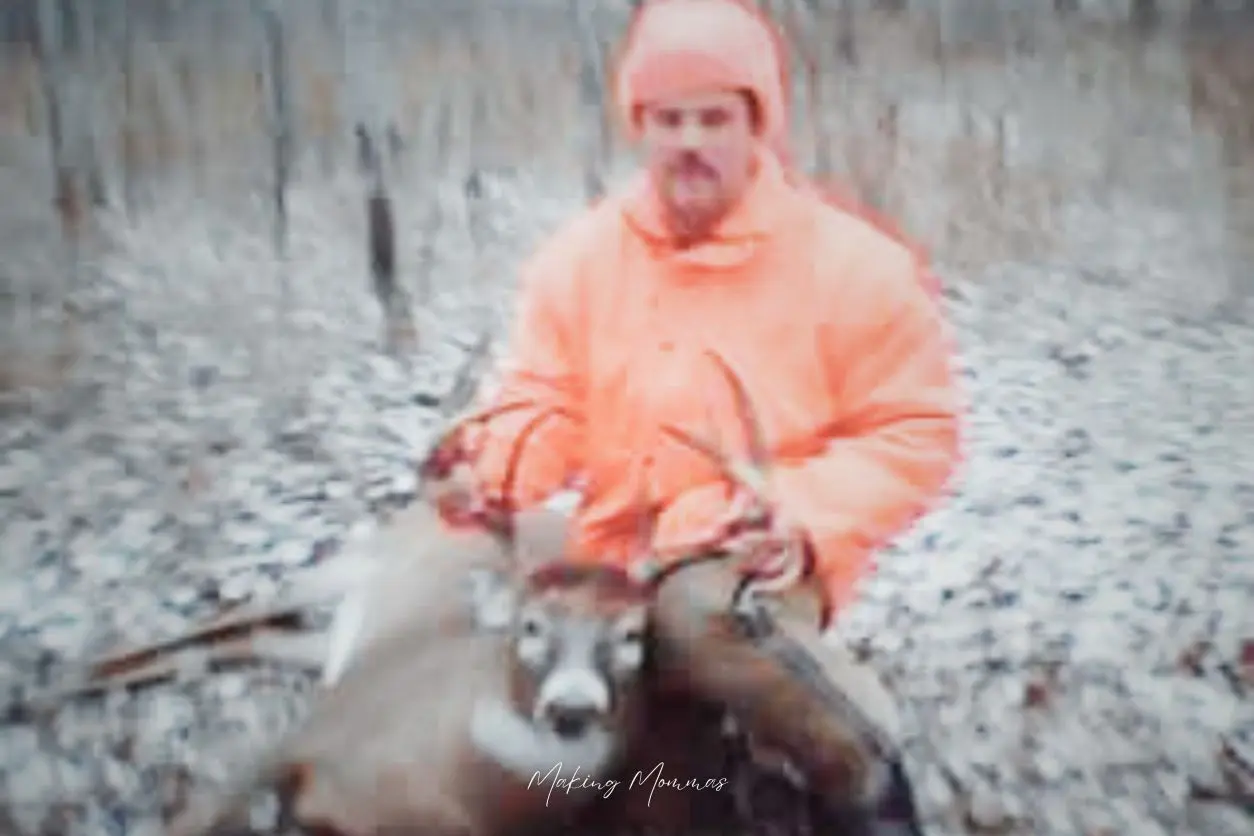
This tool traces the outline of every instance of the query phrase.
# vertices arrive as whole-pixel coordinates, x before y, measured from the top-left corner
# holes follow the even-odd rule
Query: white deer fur
[[[477,749],[521,781],[529,781],[537,772],[543,776],[560,763],[562,772],[578,770],[578,774],[595,779],[609,768],[621,742],[616,732],[600,727],[590,728],[578,737],[566,738],[536,726],[532,719],[522,716],[513,706],[493,698],[479,698],[475,705],[470,728],[470,739]]]

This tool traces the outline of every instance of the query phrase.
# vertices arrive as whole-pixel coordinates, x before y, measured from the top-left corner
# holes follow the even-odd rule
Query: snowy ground
[[[1254,485],[1254,326],[1238,308],[1207,305],[1179,318],[1181,297],[1210,298],[1212,278],[1180,246],[1190,230],[1125,206],[1107,216],[1072,218],[1080,267],[1007,265],[978,276],[946,276],[972,405],[960,495],[900,542],[840,629],[881,667],[903,697],[912,735],[907,753],[933,833],[1248,835],[1254,827],[1254,648]],[[487,234],[473,247],[460,219],[464,206],[456,183],[418,202],[416,191],[401,201],[401,228],[416,228],[432,204],[448,210],[434,253],[438,300],[423,319],[427,349],[408,369],[378,355],[378,315],[363,278],[357,198],[347,182],[300,188],[295,196],[290,276],[297,317],[274,320],[279,284],[261,207],[206,207],[174,198],[133,226],[113,223],[114,246],[93,265],[85,301],[88,355],[67,387],[0,416],[0,681],[130,641],[168,634],[226,600],[275,594],[288,568],[333,554],[335,544],[377,507],[412,492],[406,458],[425,441],[433,406],[486,315],[500,316],[516,258],[579,203],[579,182],[539,175],[492,179]],[[0,803],[12,818],[6,833],[144,834],[185,789],[188,775],[218,779],[234,752],[276,732],[300,713],[310,683],[302,675],[258,669],[70,706],[45,724],[0,724]],[[419,256],[411,236],[403,262],[411,272]]]

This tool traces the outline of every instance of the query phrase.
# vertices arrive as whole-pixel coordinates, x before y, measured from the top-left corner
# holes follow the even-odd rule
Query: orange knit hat
[[[640,129],[637,119],[639,104],[664,96],[685,95],[717,88],[746,89],[756,96],[760,112],[763,144],[777,157],[791,183],[811,191],[837,210],[858,217],[909,249],[921,266],[921,277],[933,297],[940,295],[939,281],[929,268],[927,252],[894,222],[855,199],[849,191],[832,182],[814,182],[795,166],[790,143],[787,44],[783,34],[752,0],[645,0],[634,12],[623,45],[616,76],[616,103],[630,140],[638,138]]]
[[[617,74],[616,99],[622,120],[630,138],[639,137],[638,107],[645,102],[669,96],[681,96],[716,89],[745,89],[757,99],[763,136],[772,147],[786,135],[787,107],[780,50],[781,38],[764,16],[744,0],[647,0],[637,11],[628,31]]]

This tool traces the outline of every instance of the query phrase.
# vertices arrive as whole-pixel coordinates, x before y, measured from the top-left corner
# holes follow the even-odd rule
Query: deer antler
[[[737,418],[745,437],[747,460],[735,459],[716,444],[673,425],[666,425],[661,430],[683,444],[702,454],[715,463],[726,478],[745,489],[754,501],[752,508],[763,519],[769,514],[772,500],[770,485],[772,467],[763,429],[742,380],[719,354],[708,349],[705,354],[710,358],[731,389]]]
[[[491,406],[457,420],[443,433],[431,451],[417,467],[425,492],[443,520],[453,527],[480,526],[513,545],[515,532],[516,492],[520,460],[528,442],[545,420],[568,414],[557,405],[544,408],[526,422],[515,439],[498,493],[479,492],[468,486],[457,482],[457,468],[473,461],[480,451],[474,448],[466,436],[470,428],[507,413],[535,407],[536,401],[529,399],[520,399]]]
[[[716,444],[679,427],[667,424],[661,428],[664,433],[709,459],[717,466],[724,477],[742,490],[747,502],[744,512],[731,520],[714,536],[712,545],[722,543],[747,533],[770,531],[776,524],[776,504],[772,483],[773,470],[763,428],[742,380],[720,354],[709,349],[706,353],[731,389],[738,421],[745,438],[747,458],[736,458]],[[783,566],[769,570],[750,564],[735,595],[734,605],[738,605],[747,593],[785,588],[810,577],[814,570],[814,554],[807,541],[793,539],[791,543],[785,543]]]

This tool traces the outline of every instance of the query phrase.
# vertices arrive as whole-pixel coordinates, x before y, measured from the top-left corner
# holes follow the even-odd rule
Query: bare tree
[[[272,173],[270,193],[273,212],[272,240],[275,250],[281,261],[285,261],[288,253],[289,219],[287,196],[292,173],[295,137],[294,117],[291,102],[287,36],[283,18],[272,0],[261,0],[256,10],[264,33],[264,75],[267,80]]]
[[[98,208],[108,204],[107,187],[102,165],[99,132],[99,122],[101,115],[99,78],[103,71],[102,56],[99,49],[98,30],[103,9],[93,0],[78,0],[74,10],[77,27],[80,67],[77,82],[81,87],[81,98],[77,105],[81,122],[80,139],[82,144],[84,187],[91,205]]]
[[[836,17],[837,32],[836,37],[836,47],[837,53],[848,66],[857,66],[859,62],[859,53],[857,39],[857,23],[856,0],[837,0]]]
[[[345,72],[348,103],[353,112],[354,135],[357,141],[357,167],[364,191],[367,234],[366,246],[374,293],[381,307],[384,319],[383,345],[392,354],[416,348],[418,337],[412,315],[410,298],[398,278],[392,199],[388,186],[387,167],[383,153],[390,123],[379,87],[383,73],[382,69],[380,12],[374,0],[352,0],[340,20],[345,32]]]
[[[137,211],[138,192],[136,182],[138,162],[138,133],[136,106],[135,28],[133,11],[128,3],[121,3],[119,13],[121,17],[119,53],[122,88],[121,144],[123,191],[123,198],[127,213],[133,217]]]
[[[612,153],[608,127],[605,123],[603,96],[606,81],[605,50],[598,27],[597,6],[580,0],[571,0],[571,13],[576,24],[580,58],[579,89],[585,124],[583,169],[586,195],[590,201],[599,198],[605,191],[604,171]]]
[[[1161,11],[1158,4],[1158,0],[1131,0],[1130,13],[1130,21],[1134,28],[1144,31],[1155,28],[1161,22]]]
[[[53,202],[60,224],[67,260],[69,287],[77,287],[80,258],[81,233],[86,209],[84,189],[74,151],[70,123],[71,110],[68,91],[71,73],[68,67],[64,39],[65,21],[60,4],[55,0],[38,0],[38,49],[45,104],[46,123],[53,177]]]

